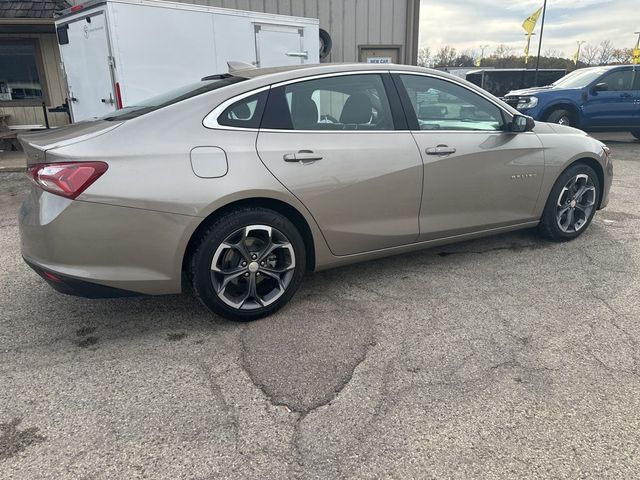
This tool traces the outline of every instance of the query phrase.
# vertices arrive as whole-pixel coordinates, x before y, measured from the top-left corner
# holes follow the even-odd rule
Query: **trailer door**
[[[267,67],[293,65],[297,65],[305,63],[309,56],[307,51],[303,51],[304,43],[304,28],[295,26],[267,24],[255,24],[256,46],[256,52],[258,67]]]
[[[109,113],[116,110],[116,103],[110,61],[107,27],[104,10],[73,21],[68,24],[68,42],[60,45],[60,49],[67,80],[70,107],[74,122],[95,118]]]

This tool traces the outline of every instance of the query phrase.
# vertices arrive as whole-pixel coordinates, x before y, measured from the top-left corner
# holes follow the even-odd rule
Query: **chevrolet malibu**
[[[556,242],[574,239],[587,229],[597,210],[607,205],[613,170],[608,148],[582,131],[561,125],[536,122],[475,86],[444,73],[405,65],[328,65],[234,70],[115,112],[103,118],[20,138],[28,159],[28,173],[34,184],[20,211],[21,243],[23,259],[57,291],[94,298],[135,294],[157,295],[192,291],[211,311],[231,319],[251,320],[273,313],[289,301],[308,272],[518,229],[537,227],[543,236]]]

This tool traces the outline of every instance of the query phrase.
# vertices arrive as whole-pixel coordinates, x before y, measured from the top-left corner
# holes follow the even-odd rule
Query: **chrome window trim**
[[[224,101],[207,114],[202,122],[203,126],[208,129],[273,133],[300,133],[333,134],[337,133],[362,134],[396,133],[401,132],[424,133],[424,132],[435,133],[511,133],[500,130],[439,130],[435,131],[425,130],[299,130],[256,128],[250,128],[220,125],[218,121],[219,116],[232,104],[243,99],[270,89],[286,85],[324,78],[351,75],[374,74],[380,75],[385,73],[423,76],[437,79],[457,85],[485,99],[497,107],[510,118],[513,118],[513,114],[489,97],[472,89],[460,82],[434,74],[400,69],[393,69],[389,70],[362,70],[319,74],[282,81],[257,88],[234,96]]]

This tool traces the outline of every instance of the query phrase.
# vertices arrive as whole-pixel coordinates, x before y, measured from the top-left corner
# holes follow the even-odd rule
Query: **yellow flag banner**
[[[524,21],[522,25],[523,29],[527,32],[527,34],[531,35],[537,23],[537,21],[539,17],[542,12],[543,8],[541,7]]]

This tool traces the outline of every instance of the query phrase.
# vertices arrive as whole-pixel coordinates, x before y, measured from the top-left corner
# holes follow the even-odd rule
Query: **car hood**
[[[118,122],[99,120],[88,121],[56,128],[34,132],[22,133],[18,135],[18,139],[23,147],[27,160],[27,164],[39,163],[45,161],[46,151],[51,149],[69,145],[90,139],[108,132],[120,126],[123,122]]]
[[[538,96],[541,94],[551,93],[556,94],[564,92],[575,91],[575,89],[554,88],[550,86],[546,86],[544,87],[536,87],[518,90],[514,90],[507,93],[506,96],[530,96],[534,95]]]

